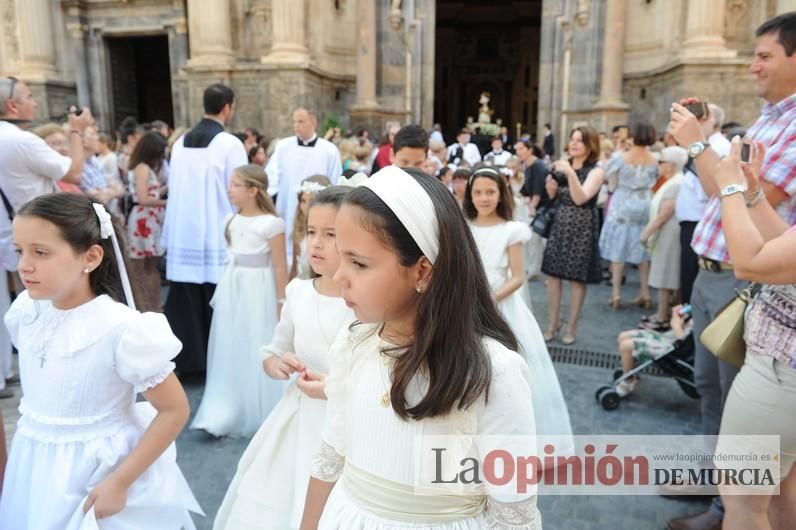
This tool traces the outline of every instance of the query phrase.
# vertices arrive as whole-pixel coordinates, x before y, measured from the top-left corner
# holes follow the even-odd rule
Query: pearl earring
[[[89,274],[91,272],[89,268],[87,268],[89,267],[85,268],[83,272],[86,274]]]
[[[420,286],[416,286],[416,289],[417,293],[421,293],[422,291],[421,287]]]

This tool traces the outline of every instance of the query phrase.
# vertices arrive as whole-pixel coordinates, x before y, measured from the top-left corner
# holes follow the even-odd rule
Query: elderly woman
[[[723,435],[779,435],[779,448],[759,447],[759,452],[779,452],[775,459],[780,468],[779,495],[757,495],[720,486],[725,512],[722,529],[727,530],[758,528],[791,528],[796,518],[796,420],[796,291],[796,229],[781,219],[767,201],[759,179],[761,168],[770,167],[773,162],[765,159],[765,150],[762,143],[755,143],[755,151],[751,163],[742,166],[739,160],[740,138],[734,137],[730,155],[720,163],[716,176],[721,202],[721,217],[728,250],[736,277],[762,284],[762,289],[747,310],[744,335],[746,350],[744,365],[731,386],[725,406],[720,429],[719,450],[723,448]]]
[[[679,288],[680,276],[680,226],[674,214],[676,201],[680,188],[682,172],[688,158],[687,151],[681,147],[671,146],[661,150],[658,166],[659,180],[650,205],[650,221],[640,235],[641,243],[645,245],[651,255],[649,286],[658,289],[658,310],[656,314],[646,319],[642,326],[657,331],[666,331],[669,327],[670,303],[674,292]]]

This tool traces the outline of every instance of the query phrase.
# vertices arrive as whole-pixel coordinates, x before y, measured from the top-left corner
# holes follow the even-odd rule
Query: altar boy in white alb
[[[269,192],[271,196],[277,194],[276,209],[286,224],[288,263],[292,260],[293,243],[291,235],[298,201],[298,189],[305,178],[315,175],[323,175],[329,178],[332,184],[336,184],[342,172],[342,164],[339,151],[335,145],[317,135],[317,116],[313,111],[298,107],[293,114],[293,127],[295,135],[280,140],[265,169],[269,180]]]
[[[233,113],[234,92],[224,84],[213,84],[204,91],[204,117],[193,129],[176,141],[172,152],[168,199],[163,232],[163,243],[167,250],[167,277],[171,284],[164,310],[172,329],[184,347],[175,361],[180,372],[204,372],[206,367],[206,353],[212,314],[209,304],[224,267],[226,256],[226,244],[224,236],[224,218],[233,211],[227,192],[233,170],[248,163],[247,154],[241,141],[223,130]]]

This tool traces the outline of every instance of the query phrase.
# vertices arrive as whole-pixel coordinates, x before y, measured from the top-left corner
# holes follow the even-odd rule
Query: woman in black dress
[[[599,135],[592,127],[578,127],[571,132],[568,144],[569,159],[557,160],[553,165],[553,171],[560,176],[561,184],[552,176],[547,177],[546,187],[551,197],[557,197],[559,208],[545,249],[541,271],[547,275],[548,319],[548,328],[543,337],[548,342],[555,339],[561,327],[560,310],[562,295],[562,280],[570,280],[570,311],[566,333],[560,342],[568,346],[575,342],[578,321],[585,297],[587,283],[598,283],[602,278],[598,243],[599,239],[598,215],[596,205],[598,193],[604,178],[603,170],[597,166],[600,153]]]

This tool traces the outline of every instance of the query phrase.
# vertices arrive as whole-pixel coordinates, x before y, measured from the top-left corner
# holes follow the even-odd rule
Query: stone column
[[[603,54],[603,61],[601,83],[599,106],[610,106],[623,105],[622,94],[625,29],[625,0],[607,0]]]
[[[56,62],[53,34],[53,25],[51,17],[52,3],[48,0],[16,0],[15,5],[17,16],[20,58],[19,73],[24,79],[42,81],[56,74],[55,60]]]
[[[686,27],[683,45],[683,54],[687,57],[731,57],[737,55],[734,51],[727,49],[723,38],[725,22],[725,0],[701,0],[687,2],[687,10]]]
[[[191,58],[189,62],[190,65],[225,65],[234,62],[234,55],[232,49],[230,10],[229,0],[188,0],[189,37]]]
[[[271,12],[272,20],[272,45],[269,54],[260,60],[265,63],[293,64],[309,62],[309,54],[306,42],[306,9],[305,0],[272,0]]]
[[[376,8],[374,2],[366,0],[357,0],[357,62],[356,85],[356,107],[361,109],[376,108],[378,104],[376,100],[376,68],[377,64],[376,29]]]

